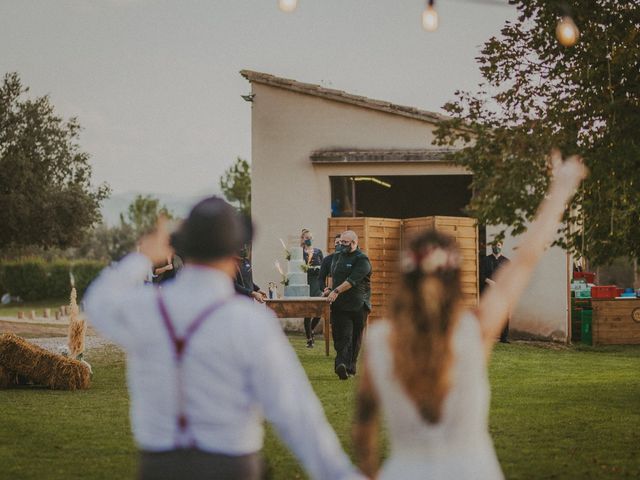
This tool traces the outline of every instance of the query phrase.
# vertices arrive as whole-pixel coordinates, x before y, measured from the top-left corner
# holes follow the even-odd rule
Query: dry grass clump
[[[8,385],[12,384],[10,380],[11,375],[25,377],[32,383],[45,386],[52,389],[68,390],[85,389],[90,386],[90,370],[88,366],[77,360],[54,353],[32,344],[13,334],[5,333],[0,336],[0,370],[7,373],[0,373],[0,387],[9,378]]]
[[[68,343],[69,357],[76,358],[84,352],[85,344],[85,340],[87,325],[85,320],[79,317],[79,309],[77,303],[77,296],[76,289],[72,287],[70,298],[70,320],[68,334]]]

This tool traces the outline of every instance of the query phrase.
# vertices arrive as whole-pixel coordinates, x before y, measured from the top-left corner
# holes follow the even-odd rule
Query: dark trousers
[[[313,333],[318,324],[320,320],[320,317],[316,317],[312,318],[308,317],[304,317],[304,327],[306,338],[309,339],[313,338]]]
[[[163,452],[140,452],[140,456],[138,476],[138,480],[181,480],[185,479],[194,480],[259,480],[263,478],[263,462],[259,453],[235,456],[205,452],[197,449],[180,449]]]
[[[507,321],[504,328],[501,333],[500,338],[500,342],[502,342],[504,343],[508,341],[509,329],[509,321]]]
[[[341,364],[345,365],[349,373],[354,374],[356,370],[356,362],[361,344],[365,318],[363,309],[356,311],[346,311],[336,310],[331,312],[332,335],[336,352],[336,358],[334,364],[334,368]]]

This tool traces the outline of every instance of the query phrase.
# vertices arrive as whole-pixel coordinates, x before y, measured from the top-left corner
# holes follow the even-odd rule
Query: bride
[[[429,230],[413,240],[403,259],[399,287],[392,306],[390,318],[370,325],[366,341],[365,371],[358,390],[354,442],[359,465],[365,474],[380,479],[499,479],[504,478],[488,431],[488,414],[490,398],[487,363],[496,339],[528,283],[535,267],[554,235],[567,204],[588,172],[578,157],[572,157],[563,162],[559,153],[553,152],[554,173],[548,193],[511,262],[496,273],[495,282],[483,295],[476,311],[465,310],[461,302],[460,257],[454,238]],[[378,473],[377,432],[379,411],[383,412],[388,428],[391,446],[390,456]]]

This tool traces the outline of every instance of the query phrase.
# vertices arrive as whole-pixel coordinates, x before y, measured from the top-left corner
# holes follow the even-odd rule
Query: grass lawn
[[[7,305],[0,305],[0,317],[17,317],[18,312],[21,311],[25,312],[25,315],[32,310],[35,310],[37,315],[42,315],[44,309],[50,308],[53,315],[58,308],[63,305],[69,305],[69,298],[65,298],[61,299],[52,299],[29,302],[15,303],[11,303]]]
[[[640,478],[640,347],[597,348],[554,348],[517,344],[497,346],[490,370],[493,395],[490,428],[505,475],[510,479]],[[114,349],[108,348],[89,355],[95,373],[92,389],[80,392],[57,392],[40,389],[19,389],[0,392],[0,479],[132,478],[135,470],[135,451],[129,431],[123,355]],[[354,381],[339,382],[332,373],[332,359],[324,357],[322,348],[307,350],[301,336],[291,336],[291,340],[299,355],[330,420],[347,450],[351,454],[349,435],[353,407]],[[270,430],[266,438],[265,453],[276,479],[305,478],[300,467]]]

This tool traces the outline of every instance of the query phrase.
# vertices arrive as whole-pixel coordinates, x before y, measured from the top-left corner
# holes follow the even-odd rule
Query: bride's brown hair
[[[452,363],[452,336],[462,295],[460,280],[459,254],[455,239],[434,230],[428,230],[413,239],[403,257],[401,278],[392,306],[393,332],[391,342],[395,373],[424,419],[431,423],[438,423],[442,417],[443,403],[450,389],[450,367]]]

